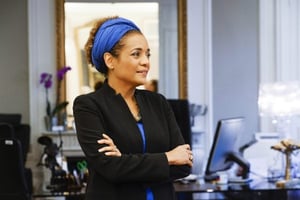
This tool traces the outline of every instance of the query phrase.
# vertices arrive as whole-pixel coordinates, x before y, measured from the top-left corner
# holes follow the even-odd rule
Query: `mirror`
[[[86,53],[84,49],[85,44],[88,39],[90,31],[95,23],[99,18],[116,15],[132,20],[140,28],[147,39],[151,50],[150,65],[150,70],[147,77],[148,80],[159,80],[159,37],[158,10],[159,6],[157,2],[127,3],[111,3],[101,2],[91,3],[65,2],[64,6],[65,16],[65,58],[66,65],[73,67],[72,75],[66,77],[66,88],[72,87],[71,89],[67,89],[66,94],[68,100],[73,99],[79,94],[83,94],[91,92],[104,81],[105,77],[92,66],[87,63],[86,58]],[[143,86],[138,87],[143,89]]]
[[[177,9],[177,37],[178,59],[177,61],[178,67],[177,71],[178,75],[178,98],[187,99],[187,81],[186,52],[186,45],[187,41],[186,30],[186,0],[178,0],[176,5]],[[65,1],[63,0],[56,0],[56,14],[57,48],[57,67],[58,69],[66,65],[67,50],[66,47],[65,19],[66,15],[65,10]],[[60,89],[61,97],[60,101],[69,100],[67,96],[67,87],[66,81]],[[97,2],[101,3],[105,2],[100,0],[98,1],[93,1],[94,3]],[[85,24],[92,23],[90,22],[86,22]],[[160,55],[165,56],[162,52]],[[82,1],[73,1],[75,2],[80,2]],[[110,2],[104,1],[108,4]],[[74,2],[72,1],[66,1],[67,2]],[[83,2],[89,2],[88,0]],[[149,41],[150,46],[151,41]],[[170,54],[172,53],[170,50]]]

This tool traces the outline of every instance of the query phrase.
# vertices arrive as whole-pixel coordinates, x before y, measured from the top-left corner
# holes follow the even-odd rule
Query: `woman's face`
[[[119,56],[113,59],[113,69],[110,74],[116,78],[124,84],[128,84],[135,87],[144,84],[146,81],[147,74],[149,70],[150,66],[149,59],[150,55],[150,51],[147,40],[142,34],[133,32],[128,34],[122,39],[121,43],[123,46],[119,52]]]

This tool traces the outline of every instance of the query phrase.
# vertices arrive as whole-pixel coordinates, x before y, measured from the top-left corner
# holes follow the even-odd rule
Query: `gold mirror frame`
[[[179,98],[183,99],[187,99],[187,40],[187,5],[186,0],[177,0],[177,8],[178,8],[177,12],[178,18],[178,71],[179,87],[178,85],[179,91]],[[57,57],[56,63],[57,65],[57,70],[65,66],[65,25],[64,21],[65,17],[64,12],[64,0],[55,0],[56,16],[56,45],[57,51],[56,49]],[[60,94],[60,99],[58,99],[59,102],[66,101],[66,84],[64,78],[64,81],[60,88],[57,89]]]

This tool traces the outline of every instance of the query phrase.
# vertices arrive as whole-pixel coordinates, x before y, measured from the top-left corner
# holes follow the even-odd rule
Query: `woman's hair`
[[[127,19],[120,18],[117,16],[110,16],[112,17],[107,17],[97,20],[90,32],[89,38],[88,39],[85,45],[85,48],[87,59],[88,64],[95,66],[97,70],[107,76],[108,68],[104,61],[102,66],[97,66],[97,65],[93,59],[93,48],[95,44],[95,38],[97,34],[97,33],[103,24],[110,20],[116,19],[125,20]],[[129,33],[132,32],[137,32],[141,33],[139,29],[133,24],[130,25],[135,27],[133,28],[132,28],[125,33],[120,39],[120,40],[116,42],[112,48],[108,51],[112,56],[117,58],[119,55],[120,50],[121,50],[124,45],[122,42],[124,37]],[[96,40],[97,43],[101,40]],[[96,55],[99,56],[104,56],[102,55]],[[130,22],[129,19],[128,22]]]
[[[92,49],[94,42],[95,36],[98,30],[101,26],[102,24],[108,20],[114,19],[118,17],[119,16],[114,16],[110,17],[102,18],[96,21],[93,27],[90,32],[89,37],[85,45],[85,49],[87,58],[87,62],[92,65],[94,65],[92,61]]]

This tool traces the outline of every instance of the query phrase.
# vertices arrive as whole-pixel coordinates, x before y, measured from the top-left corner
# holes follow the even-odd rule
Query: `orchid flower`
[[[44,72],[40,75],[40,84],[44,86],[46,93],[46,112],[47,116],[51,117],[55,115],[63,109],[68,105],[68,102],[59,102],[59,99],[60,95],[58,92],[57,97],[57,99],[56,104],[53,110],[51,112],[51,107],[48,94],[48,90],[51,88],[53,83],[52,78],[52,74]],[[60,91],[59,88],[61,87],[61,83],[66,73],[70,70],[71,70],[71,67],[67,66],[64,66],[63,68],[57,71],[57,84],[58,90],[56,91]]]

